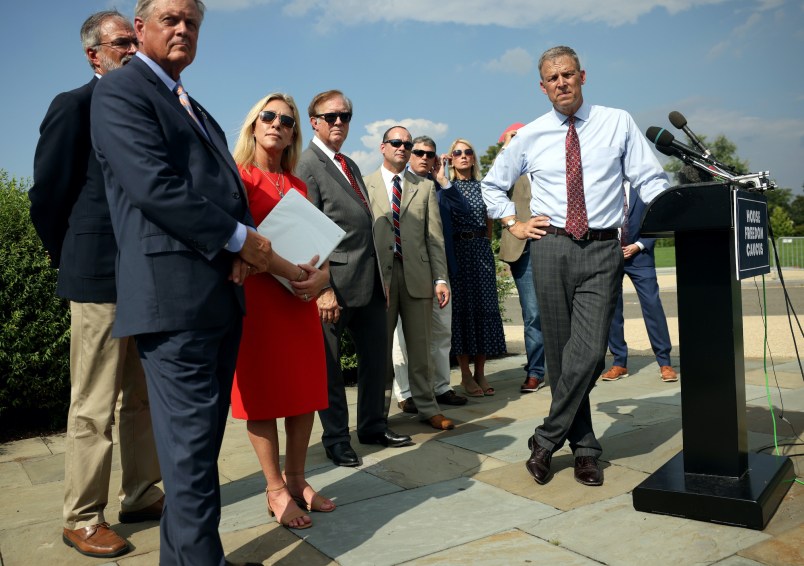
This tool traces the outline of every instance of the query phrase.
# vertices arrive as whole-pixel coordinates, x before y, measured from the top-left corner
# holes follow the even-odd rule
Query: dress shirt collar
[[[399,173],[394,173],[389,170],[382,164],[380,168],[384,184],[385,182],[386,187],[392,187],[393,177],[398,175],[400,179],[400,188],[404,179],[405,170]]]
[[[586,122],[589,120],[590,112],[590,106],[584,102],[574,115],[576,119],[582,122]],[[561,113],[553,107],[552,111],[555,117],[559,123],[564,124],[568,121],[569,116],[565,115]]]
[[[137,51],[135,55],[144,61],[149,67],[167,87],[172,92],[174,92],[177,85],[182,83],[180,78],[179,81],[175,81],[154,61],[145,55],[141,51]]]
[[[335,160],[335,156],[336,152],[331,149],[315,134],[312,138],[312,142],[321,149],[330,160],[337,163]]]

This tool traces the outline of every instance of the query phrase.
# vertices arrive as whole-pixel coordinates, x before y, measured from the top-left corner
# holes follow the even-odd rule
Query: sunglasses
[[[107,46],[113,49],[127,51],[133,46],[136,48],[139,46],[139,41],[135,38],[119,38],[109,42],[103,42],[96,44],[99,46]]]
[[[412,151],[413,154],[420,158],[425,157],[429,159],[431,159],[435,157],[437,152],[433,151],[429,151],[418,149]]]
[[[279,117],[280,125],[289,128],[293,128],[295,124],[295,119],[291,116],[280,114],[273,111],[268,110],[259,112],[259,119],[265,123],[272,124],[277,117]]]
[[[465,154],[466,156],[470,157],[474,155],[474,150],[470,148],[463,150],[457,149],[452,151],[452,155],[455,157],[460,157],[460,156]]]
[[[405,141],[398,139],[392,139],[390,140],[384,140],[383,142],[391,145],[392,147],[397,148],[404,146],[404,150],[411,151],[413,147],[413,143],[410,141]]]
[[[332,113],[317,114],[312,117],[323,119],[326,123],[331,125],[335,124],[339,117],[342,123],[350,123],[352,116],[352,112],[338,112],[340,113],[330,112]]]

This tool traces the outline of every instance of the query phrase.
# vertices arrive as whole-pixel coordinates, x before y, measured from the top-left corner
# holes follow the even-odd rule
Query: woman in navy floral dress
[[[470,206],[470,215],[452,214],[453,233],[458,269],[451,282],[453,306],[452,327],[452,352],[457,358],[462,373],[462,385],[467,395],[477,397],[494,394],[494,389],[490,387],[484,373],[484,367],[487,356],[506,353],[506,346],[498,300],[495,262],[491,247],[491,222],[487,217],[480,189],[480,174],[474,149],[467,140],[459,139],[454,142],[445,158],[452,163],[450,178],[455,188],[463,194]],[[474,374],[470,367],[470,357],[474,357]]]

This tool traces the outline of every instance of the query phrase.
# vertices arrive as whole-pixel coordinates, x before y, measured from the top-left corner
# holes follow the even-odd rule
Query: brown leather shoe
[[[592,456],[575,457],[574,466],[574,478],[581,484],[589,486],[599,486],[603,484],[603,473],[599,465],[598,459]]]
[[[436,400],[439,405],[443,405],[460,406],[464,405],[468,402],[467,398],[456,394],[452,389],[451,389],[439,395],[436,395]]]
[[[120,523],[135,523],[149,521],[159,521],[161,518],[164,502],[164,494],[162,497],[153,503],[141,509],[134,511],[120,511],[118,517]]]
[[[454,429],[454,423],[450,420],[446,418],[443,414],[438,414],[429,418],[427,421],[433,428],[440,430],[450,430]]]
[[[615,381],[621,378],[626,377],[629,375],[628,371],[626,367],[614,365],[607,372],[603,373],[600,377],[601,381]]]
[[[678,381],[678,376],[675,370],[670,366],[660,366],[660,372],[661,378],[663,382],[674,382]]]
[[[105,558],[115,557],[124,554],[130,550],[128,543],[110,528],[109,524],[104,522],[73,530],[63,528],[63,540],[65,544],[76,549],[81,554],[92,557]]]
[[[552,454],[550,450],[542,447],[535,443],[533,435],[528,440],[528,447],[531,451],[531,455],[526,464],[527,469],[538,484],[543,485],[549,481],[551,473],[550,470]]]

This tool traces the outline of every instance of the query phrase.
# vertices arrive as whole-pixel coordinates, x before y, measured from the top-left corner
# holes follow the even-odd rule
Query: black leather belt
[[[458,231],[453,233],[453,238],[456,240],[471,240],[477,238],[487,238],[487,230],[484,228],[480,229]]]
[[[561,228],[550,226],[542,228],[542,229],[549,234],[564,236],[568,237],[574,240],[596,240],[603,241],[615,239],[619,238],[619,232],[617,229],[601,230],[588,230],[581,238],[576,238],[570,234],[565,230]]]

